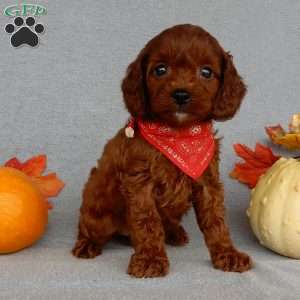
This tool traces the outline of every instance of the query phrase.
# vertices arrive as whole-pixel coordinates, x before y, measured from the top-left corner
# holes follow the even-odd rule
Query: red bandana
[[[211,122],[204,122],[185,128],[176,129],[154,122],[149,122],[138,119],[137,122],[138,127],[141,134],[147,142],[154,146],[186,174],[196,180],[201,176],[208,166],[215,152],[215,142],[212,130],[212,126]],[[131,120],[126,129],[126,134],[129,138],[134,136],[134,120]]]

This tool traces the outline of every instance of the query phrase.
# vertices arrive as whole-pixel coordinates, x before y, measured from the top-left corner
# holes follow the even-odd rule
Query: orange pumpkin
[[[2,167],[0,170],[0,253],[8,253],[15,252],[31,245],[41,237],[45,231],[48,220],[48,208],[47,203],[38,188],[29,177],[24,174],[19,170],[7,167]]]
[[[28,160],[23,163],[15,157],[6,162],[3,167],[0,167],[0,254],[15,252],[31,245],[39,239],[40,239],[46,228],[48,220],[48,209],[52,209],[52,205],[48,200],[49,197],[56,197],[64,187],[64,182],[59,179],[55,173],[43,174],[46,169],[47,163],[47,155],[38,155]]]

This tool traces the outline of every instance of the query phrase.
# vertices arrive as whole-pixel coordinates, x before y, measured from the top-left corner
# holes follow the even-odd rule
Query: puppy
[[[107,144],[97,166],[93,168],[84,189],[79,225],[78,239],[72,252],[76,257],[92,258],[100,254],[104,245],[115,236],[125,236],[129,238],[134,249],[127,272],[136,277],[155,277],[167,275],[169,268],[169,262],[166,251],[165,243],[181,246],[188,242],[188,236],[181,224],[182,217],[193,205],[199,227],[203,234],[214,267],[226,271],[242,272],[251,268],[251,260],[248,255],[239,251],[233,246],[228,229],[224,221],[224,204],[223,187],[219,179],[219,141],[213,133],[212,122],[231,119],[237,111],[246,92],[246,88],[233,63],[232,56],[224,51],[215,38],[198,26],[184,24],[167,29],[149,41],[134,61],[129,66],[122,84],[122,88],[125,104],[132,118],[129,124],[123,128]]]

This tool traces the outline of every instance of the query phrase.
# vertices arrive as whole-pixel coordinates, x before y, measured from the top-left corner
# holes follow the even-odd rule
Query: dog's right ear
[[[130,64],[127,69],[126,75],[122,82],[122,86],[121,86],[123,94],[125,104],[127,109],[132,116],[136,118],[142,116],[146,113],[147,97],[145,77],[146,67],[146,56],[143,50],[138,56],[135,61]]]
[[[224,53],[224,63],[222,79],[222,85],[219,92],[219,95],[216,100],[215,106],[213,112],[213,118],[218,121],[227,120],[232,118],[238,110],[245,95],[247,91],[247,88],[242,79],[238,73],[233,63],[233,57],[228,53]]]

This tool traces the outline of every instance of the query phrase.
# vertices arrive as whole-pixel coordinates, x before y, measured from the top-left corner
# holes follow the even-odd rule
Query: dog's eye
[[[166,66],[163,64],[159,64],[159,65],[155,67],[154,72],[155,75],[159,77],[165,75],[167,72],[167,66]]]
[[[200,73],[200,75],[206,79],[208,79],[212,78],[213,74],[212,70],[208,67],[203,67],[205,68],[201,68]]]

